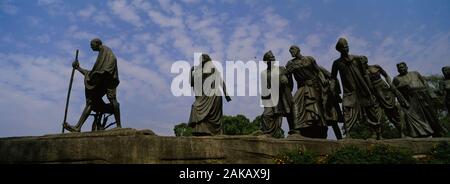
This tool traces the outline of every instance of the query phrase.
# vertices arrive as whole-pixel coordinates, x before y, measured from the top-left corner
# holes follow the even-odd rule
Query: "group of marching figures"
[[[337,122],[343,122],[343,130],[346,138],[351,138],[355,131],[355,125],[362,125],[368,128],[377,139],[381,139],[382,123],[386,123],[386,117],[397,129],[401,137],[440,137],[446,134],[447,130],[439,120],[432,102],[436,96],[423,77],[417,71],[409,71],[406,62],[397,63],[398,75],[392,80],[384,69],[378,65],[369,65],[367,57],[358,55],[350,55],[348,43],[345,38],[339,38],[335,48],[341,54],[339,58],[333,62],[331,73],[317,64],[314,58],[310,56],[303,56],[299,47],[294,45],[288,49],[293,58],[283,67],[274,65],[276,59],[271,51],[266,52],[263,57],[263,61],[267,64],[267,69],[261,72],[261,80],[266,80],[269,85],[271,80],[279,80],[279,96],[276,104],[263,108],[261,130],[253,135],[275,136],[281,129],[283,117],[286,117],[289,127],[289,135],[312,138],[327,138],[328,126],[332,126],[337,139],[343,138]],[[193,135],[217,135],[222,133],[222,95],[197,95],[193,104],[188,125],[193,128]],[[445,96],[445,102],[448,110],[450,105],[450,67],[443,67],[444,81],[439,85]],[[202,68],[212,59],[205,53],[202,57],[202,65],[191,68],[191,86],[195,87],[193,81],[196,76],[205,79],[214,72],[208,74],[202,73]],[[227,101],[231,101],[226,90],[225,83],[220,82],[222,93]],[[295,78],[297,90],[292,96]],[[262,100],[268,100],[273,96],[261,96]],[[279,76],[274,78],[268,77],[274,72]],[[341,85],[337,77],[339,72]]]

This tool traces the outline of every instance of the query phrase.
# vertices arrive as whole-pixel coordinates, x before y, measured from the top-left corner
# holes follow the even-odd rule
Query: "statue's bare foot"
[[[303,136],[302,135],[298,133],[298,135],[296,132],[295,134],[291,134],[286,137],[289,139],[311,139],[311,138]]]
[[[71,132],[79,132],[82,130],[72,127],[74,126],[69,125],[66,121],[64,124],[64,129],[65,129]]]

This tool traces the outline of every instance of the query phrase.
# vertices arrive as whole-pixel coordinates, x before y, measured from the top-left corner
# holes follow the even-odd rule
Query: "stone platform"
[[[201,164],[205,163],[236,164],[269,164],[274,163],[273,157],[284,151],[302,148],[313,150],[321,154],[327,154],[338,148],[348,145],[353,145],[364,147],[375,144],[385,144],[397,147],[407,148],[416,154],[422,154],[428,152],[431,147],[442,141],[450,142],[450,138],[416,139],[366,140],[343,140],[337,141],[329,140],[290,138],[278,139],[250,136],[226,136],[204,137],[179,137],[157,136],[150,130],[119,129],[101,132],[75,133],[58,134],[30,137],[18,137],[0,138],[0,163],[91,163],[146,164]]]

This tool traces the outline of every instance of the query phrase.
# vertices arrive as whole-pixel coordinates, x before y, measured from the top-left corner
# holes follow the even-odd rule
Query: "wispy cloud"
[[[139,27],[143,26],[143,23],[141,18],[137,12],[136,8],[126,1],[124,0],[115,0],[113,1],[108,1],[108,5],[112,10],[113,13],[121,19],[137,27]]]
[[[83,9],[78,11],[78,15],[83,18],[90,18],[97,10],[92,4],[88,4],[90,5],[87,5],[87,7]]]
[[[71,14],[71,12],[66,11],[68,10],[63,1],[61,0],[38,0],[37,3],[40,6],[46,9],[49,14],[53,16],[60,15],[64,15]]]
[[[312,13],[313,13],[311,8],[310,7],[306,7],[301,9],[297,12],[299,12],[297,16],[297,18],[301,21],[307,20],[307,19],[311,17]]]
[[[15,5],[14,5],[13,1],[9,0],[5,0],[1,2],[0,3],[0,12],[7,13],[5,14],[11,15],[15,15],[19,12],[19,8]]]
[[[85,40],[89,40],[98,37],[98,36],[92,33],[90,33],[86,31],[80,30],[80,28],[79,27],[74,25],[75,26],[70,26],[67,31],[67,35],[75,39]]]

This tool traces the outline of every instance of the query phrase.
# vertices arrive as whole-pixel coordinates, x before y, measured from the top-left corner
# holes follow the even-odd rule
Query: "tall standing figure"
[[[369,77],[368,77],[367,73],[362,64],[363,56],[349,55],[349,48],[347,40],[340,37],[336,45],[336,50],[341,54],[340,58],[333,62],[331,77],[337,80],[337,74],[339,72],[343,90],[342,106],[344,115],[344,126],[346,138],[351,138],[351,133],[354,126],[358,123],[365,123],[376,132],[377,139],[381,138],[380,120],[377,115],[377,110],[379,109],[372,93],[372,89]]]
[[[447,131],[440,123],[432,103],[432,97],[431,92],[428,86],[426,81],[422,75],[416,71],[409,72],[408,69],[407,64],[403,62],[397,64],[397,69],[400,74],[393,78],[393,83],[397,89],[401,92],[408,102],[410,107],[404,107],[403,110],[405,113],[405,131],[407,136],[414,137],[427,137],[431,135],[434,137],[440,137],[444,135]]]
[[[195,98],[191,111],[188,126],[193,128],[192,134],[196,136],[200,136],[217,135],[221,133],[222,129],[222,123],[221,119],[223,114],[222,107],[223,107],[222,96],[222,92],[228,102],[232,100],[227,93],[225,84],[221,77],[221,74],[216,69],[209,55],[205,54],[202,54],[201,59],[201,65],[191,68],[191,78],[190,82],[192,87],[194,88]]]
[[[321,70],[325,77],[328,82],[325,83],[322,98],[323,96],[323,100],[325,115],[325,119],[329,127],[330,126],[331,126],[337,139],[342,139],[342,135],[341,130],[338,124],[339,123],[343,123],[344,119],[340,105],[341,101],[342,103],[342,99],[340,96],[341,91],[339,83],[339,81],[331,77],[331,72],[322,67],[320,67]]]
[[[310,56],[305,56],[301,55],[299,46],[292,45],[289,50],[293,58],[287,63],[286,67],[287,75],[293,75],[297,83],[297,90],[294,95],[293,116],[294,120],[290,126],[290,134],[300,134],[301,136],[313,138],[326,138],[328,126],[324,114],[325,113],[324,106],[324,102],[322,96],[324,92],[323,87],[326,82],[325,77],[321,71],[314,58]],[[290,84],[292,90],[293,83],[291,79]]]
[[[116,57],[110,48],[102,44],[101,40],[97,38],[90,41],[91,50],[99,52],[95,63],[91,71],[81,68],[78,61],[74,61],[72,65],[79,72],[84,75],[85,79],[84,81],[85,87],[86,105],[78,122],[74,127],[65,122],[64,124],[64,128],[72,132],[80,132],[82,126],[90,114],[93,109],[98,110],[105,106],[102,98],[105,94],[110,102],[110,106],[105,107],[112,107],[117,127],[121,129],[120,111],[119,104],[116,97],[116,89],[120,83],[118,74],[117,61]]]
[[[363,62],[362,60],[364,66],[367,70],[371,83],[373,87],[373,93],[378,103],[383,110],[384,111],[378,111],[377,115],[379,116],[378,119],[382,118],[385,114],[389,120],[397,129],[399,131],[400,137],[404,137],[403,128],[403,124],[400,113],[400,108],[396,100],[396,96],[399,103],[406,107],[409,106],[404,98],[392,84],[391,78],[387,73],[381,66],[377,65],[368,65],[367,57],[363,57]],[[384,79],[383,81],[382,76]]]
[[[263,60],[267,65],[267,69],[261,72],[261,78],[262,90],[266,90],[261,94],[262,103],[264,110],[261,116],[262,118],[261,130],[263,134],[273,137],[280,131],[282,123],[282,118],[291,114],[292,111],[291,107],[293,102],[291,92],[289,88],[289,84],[288,80],[293,80],[287,76],[285,67],[275,66],[274,63],[276,60],[272,52],[268,51],[263,55]],[[275,83],[273,82],[278,82],[278,85],[271,85]],[[278,87],[278,89],[272,89],[272,87]],[[273,93],[270,91],[273,90]]]

